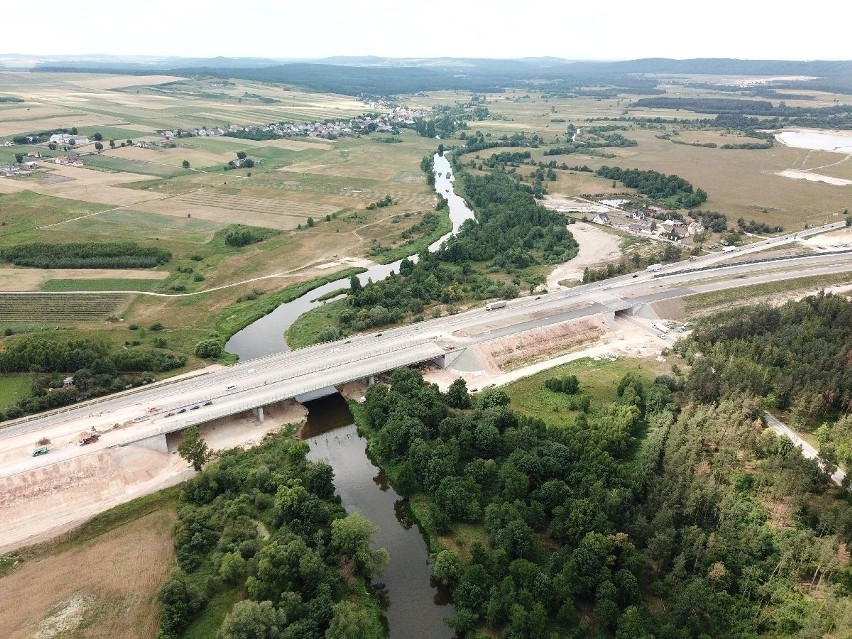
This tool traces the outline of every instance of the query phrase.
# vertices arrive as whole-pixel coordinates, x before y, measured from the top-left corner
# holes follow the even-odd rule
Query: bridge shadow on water
[[[310,414],[301,435],[310,446],[308,460],[326,462],[333,467],[335,488],[347,512],[360,512],[380,528],[374,537],[374,546],[388,549],[390,560],[383,574],[373,581],[372,588],[379,599],[388,625],[390,639],[449,639],[455,635],[443,620],[455,614],[446,589],[439,587],[428,563],[428,550],[411,514],[407,501],[393,490],[384,474],[371,462],[366,453],[366,440],[358,435],[346,402],[338,393],[304,403]]]

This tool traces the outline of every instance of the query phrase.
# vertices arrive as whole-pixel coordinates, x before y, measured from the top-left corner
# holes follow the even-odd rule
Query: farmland
[[[39,150],[47,158],[34,173],[0,179],[0,244],[134,241],[171,252],[173,260],[153,270],[37,274],[0,267],[0,291],[87,292],[54,313],[61,295],[3,298],[0,321],[23,331],[49,320],[114,334],[109,339],[123,342],[127,323],[167,325],[170,345],[191,356],[195,341],[211,334],[225,340],[235,322],[222,322],[221,317],[241,317],[246,295],[274,298],[283,287],[330,275],[326,265],[388,259],[404,246],[422,246],[427,239],[409,231],[436,205],[419,165],[421,158],[434,152],[438,142],[404,127],[394,133],[392,145],[386,133],[327,139],[304,137],[257,140],[217,135],[163,138],[162,131],[269,124],[275,122],[312,123],[349,118],[385,108],[349,96],[312,92],[285,85],[234,79],[46,73],[7,73],[0,75],[0,93],[23,99],[0,109],[0,137],[71,126],[90,138],[100,132],[105,147],[97,153],[92,142],[80,148],[83,167],[58,166],[51,159],[66,151],[29,144],[21,150]],[[398,97],[398,104],[428,113],[433,107],[458,105],[475,99],[490,114],[441,139],[446,148],[464,147],[466,136],[480,130],[489,143],[504,135],[538,136],[542,143],[529,149],[532,162],[587,166],[593,172],[559,169],[546,182],[547,193],[562,197],[623,192],[625,188],[592,173],[603,164],[676,174],[708,192],[704,208],[725,212],[731,225],[739,217],[795,229],[824,222],[849,205],[843,187],[780,176],[787,169],[810,171],[842,179],[852,178],[851,165],[836,154],[775,145],[767,149],[722,149],[722,145],[764,142],[737,130],[708,129],[698,123],[706,114],[633,106],[636,96],[598,97],[509,89],[480,97],[460,91],[433,91]],[[544,156],[545,150],[570,142],[569,124],[581,131],[579,140],[601,140],[589,129],[609,125],[637,145],[575,150],[565,155]],[[233,225],[268,229],[278,233],[250,246],[228,247],[223,238]],[[474,176],[485,172],[476,165],[494,154],[518,148],[494,147],[461,156]],[[831,104],[836,96],[815,92],[800,103]],[[532,183],[535,165],[510,168]],[[164,291],[169,297],[133,295],[137,291]],[[368,205],[388,197],[392,205],[368,210]],[[11,161],[14,149],[0,149],[0,161]],[[237,157],[250,157],[254,166],[238,168]],[[704,90],[690,87],[683,95],[701,97]],[[109,316],[124,317],[124,323],[104,323]]]

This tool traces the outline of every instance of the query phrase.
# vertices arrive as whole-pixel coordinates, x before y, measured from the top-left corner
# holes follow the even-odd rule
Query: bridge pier
[[[133,442],[132,445],[138,446],[159,452],[169,453],[166,435],[162,434],[163,435],[157,435]]]
[[[259,422],[263,423],[264,421],[264,413],[263,406],[260,406],[255,408],[254,407],[253,411],[255,415]]]

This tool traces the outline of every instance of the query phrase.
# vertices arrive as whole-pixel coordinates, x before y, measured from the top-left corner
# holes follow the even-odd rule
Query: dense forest
[[[173,257],[168,250],[151,247],[144,247],[132,242],[84,243],[55,244],[37,242],[7,247],[0,249],[0,260],[12,263],[17,266],[25,266],[37,268],[152,268],[167,262]]]
[[[852,542],[852,514],[848,495],[829,489],[826,474],[784,440],[763,429],[757,398],[737,393],[714,403],[688,403],[679,409],[680,381],[664,376],[651,382],[629,372],[613,392],[614,403],[591,412],[581,384],[571,377],[545,381],[546,392],[563,394],[573,412],[556,414],[546,422],[514,411],[505,392],[492,388],[472,397],[459,380],[444,395],[415,372],[404,370],[368,390],[359,422],[368,436],[370,453],[388,473],[394,487],[418,504],[418,517],[432,544],[435,576],[452,587],[457,613],[448,623],[464,636],[539,639],[562,637],[607,637],[649,639],[840,636],[851,616],[852,571],[846,566],[839,544]],[[453,541],[462,529],[473,544],[462,549]]]
[[[562,214],[547,209],[537,203],[529,187],[502,173],[471,177],[456,166],[454,171],[467,197],[477,212],[477,222],[469,221],[435,253],[421,252],[416,263],[404,258],[397,273],[381,281],[361,285],[357,278],[352,278],[348,299],[349,309],[340,314],[338,322],[343,330],[359,330],[398,322],[409,315],[417,319],[429,305],[437,303],[450,304],[461,301],[517,297],[519,290],[522,270],[536,265],[565,262],[576,254],[577,244],[566,228],[567,221]],[[488,273],[504,274],[504,277],[489,277]]]
[[[688,381],[688,389],[697,400],[712,402],[736,392],[746,392],[763,398],[768,407],[791,412],[797,422],[805,426],[852,412],[852,327],[852,302],[830,294],[821,294],[779,307],[765,305],[731,310],[699,323],[689,338],[679,342],[676,347],[693,365]]]
[[[178,508],[179,519],[175,529],[175,547],[178,563],[158,593],[162,606],[159,639],[179,638],[196,619],[205,618],[207,628],[218,629],[220,639],[380,639],[385,636],[377,601],[366,589],[371,577],[381,572],[387,559],[387,551],[371,549],[370,543],[375,527],[359,513],[347,515],[334,493],[332,468],[326,464],[306,461],[307,444],[284,433],[270,436],[250,451],[228,450],[184,486]],[[222,601],[229,602],[222,612]]]

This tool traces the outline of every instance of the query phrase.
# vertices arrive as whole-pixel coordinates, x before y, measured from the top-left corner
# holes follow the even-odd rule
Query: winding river
[[[334,484],[346,510],[360,512],[378,526],[379,531],[374,537],[375,546],[389,549],[390,561],[381,579],[384,585],[380,592],[391,639],[447,639],[454,636],[443,620],[455,613],[445,592],[433,585],[426,544],[419,531],[408,516],[404,501],[387,483],[383,475],[366,456],[366,441],[358,435],[344,398],[336,394],[307,403],[309,412],[308,422],[302,434],[310,446],[309,459],[326,461],[334,469]],[[344,278],[319,287],[278,308],[234,335],[226,344],[226,350],[245,360],[289,350],[283,334],[300,315],[321,305],[317,298],[350,287],[349,278]],[[446,239],[457,233],[464,222],[475,217],[461,197],[454,192],[451,166],[446,157],[434,156],[435,190],[448,200],[452,230],[429,246],[429,251],[435,252]],[[401,260],[390,264],[373,266],[358,276],[361,283],[381,280],[399,270]],[[408,257],[417,262],[418,255]]]
[[[300,315],[323,304],[318,298],[333,291],[347,289],[351,283],[347,277],[316,288],[290,302],[280,305],[276,310],[251,324],[231,337],[224,347],[227,351],[238,355],[242,361],[289,350],[284,337],[284,333]],[[474,219],[474,215],[463,199],[454,192],[452,174],[450,164],[446,157],[436,154],[434,158],[435,184],[436,192],[443,195],[448,201],[452,230],[430,245],[428,249],[432,252],[436,251],[446,239],[457,233],[463,223],[469,219]],[[392,263],[373,266],[357,276],[363,285],[370,279],[375,282],[386,278],[393,272],[398,272],[401,260]],[[407,258],[413,261],[417,261],[418,256],[414,255]]]

